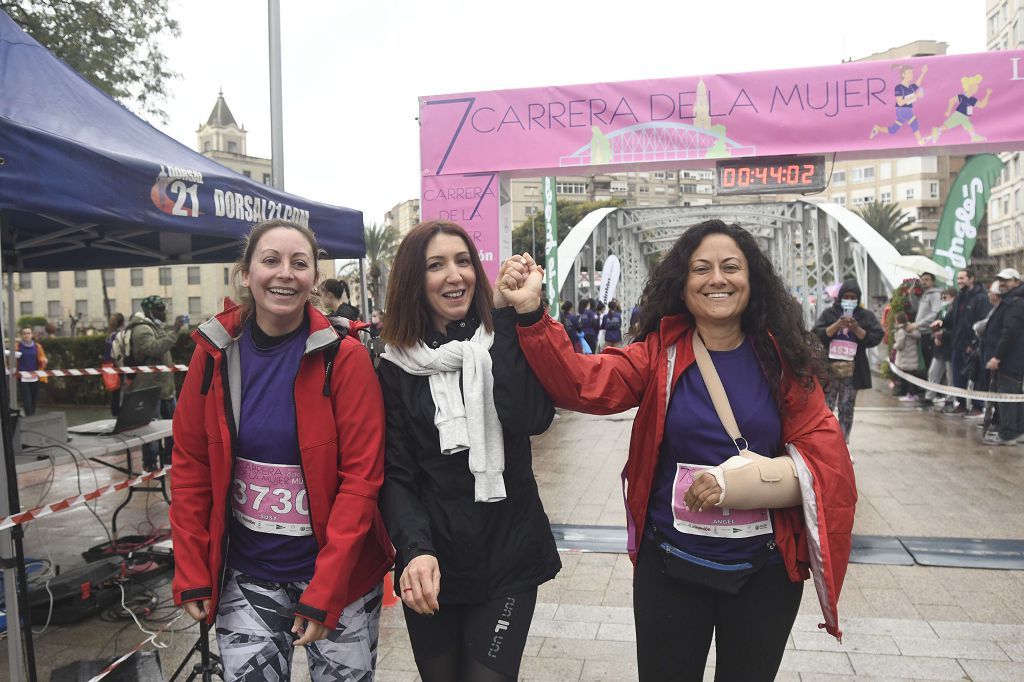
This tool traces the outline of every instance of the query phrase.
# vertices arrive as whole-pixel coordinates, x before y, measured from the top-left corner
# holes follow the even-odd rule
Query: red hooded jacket
[[[295,411],[302,469],[308,494],[311,524],[319,546],[313,577],[302,596],[296,613],[333,629],[343,609],[382,580],[395,556],[376,502],[383,479],[384,443],[384,409],[380,389],[366,349],[354,337],[341,338],[323,314],[307,303],[310,331],[294,385]],[[233,306],[201,325],[193,334],[196,345],[173,421],[174,449],[171,476],[172,503],[170,517],[176,564],[173,585],[175,603],[211,599],[209,622],[214,622],[224,567],[236,426],[239,421],[241,379],[236,341],[242,330],[239,307]]]
[[[540,322],[518,328],[521,347],[535,373],[557,406],[593,414],[612,414],[640,406],[633,424],[629,455],[623,473],[623,491],[627,512],[628,550],[634,563],[645,523],[651,487],[662,442],[669,399],[680,375],[695,361],[691,342],[693,328],[682,315],[663,318],[658,332],[624,348],[609,348],[597,356],[574,353],[562,326],[545,314]],[[825,623],[819,626],[841,639],[836,606],[847,568],[857,494],[852,464],[837,420],[827,407],[819,385],[809,392],[784,368],[781,391],[785,405],[782,416],[782,440],[797,469],[804,506],[772,510],[776,542],[792,582],[807,579],[812,571]]]

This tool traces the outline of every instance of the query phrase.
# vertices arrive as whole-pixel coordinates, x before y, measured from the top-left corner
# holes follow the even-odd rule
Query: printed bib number
[[[853,341],[837,339],[833,339],[829,345],[829,351],[828,358],[831,360],[854,361],[857,350],[857,343]]]
[[[744,538],[774,533],[768,509],[746,510],[712,507],[699,512],[685,508],[684,503],[686,493],[700,472],[711,467],[700,465],[678,463],[676,475],[672,491],[672,506],[675,529],[682,533],[711,537],[734,538]]]
[[[312,528],[310,523],[306,488],[300,466],[270,464],[237,458],[235,466],[235,476],[232,483],[232,514],[241,524],[254,531],[273,534],[295,536],[307,536],[312,534]]]

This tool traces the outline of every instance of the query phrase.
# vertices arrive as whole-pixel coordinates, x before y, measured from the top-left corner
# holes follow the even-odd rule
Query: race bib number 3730
[[[294,536],[307,536],[312,534],[305,483],[300,466],[261,463],[237,457],[235,467],[235,475],[232,482],[232,513],[235,519],[250,529],[265,533]]]

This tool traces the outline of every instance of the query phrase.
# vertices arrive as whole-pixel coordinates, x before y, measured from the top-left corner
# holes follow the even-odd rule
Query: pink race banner
[[[421,190],[421,216],[423,221],[438,219],[454,222],[465,228],[474,242],[486,271],[490,277],[496,276],[500,264],[501,252],[498,232],[495,228],[499,223],[499,180],[496,173],[489,172],[460,175],[428,176],[423,178]]]
[[[824,153],[868,157],[934,153],[928,149],[963,147],[966,153],[1019,149],[1024,141],[1024,50],[885,61],[867,61],[812,68],[469,93],[420,98],[421,166],[425,177],[486,171],[523,176],[591,173],[585,167],[600,166],[605,170],[633,168],[647,164],[677,167],[699,165],[702,159]]]

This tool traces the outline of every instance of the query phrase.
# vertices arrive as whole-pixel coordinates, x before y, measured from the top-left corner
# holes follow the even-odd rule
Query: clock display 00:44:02
[[[754,186],[761,185],[802,187],[814,184],[815,174],[815,164],[807,163],[800,164],[792,163],[790,164],[726,167],[721,169],[721,186],[725,188]]]

